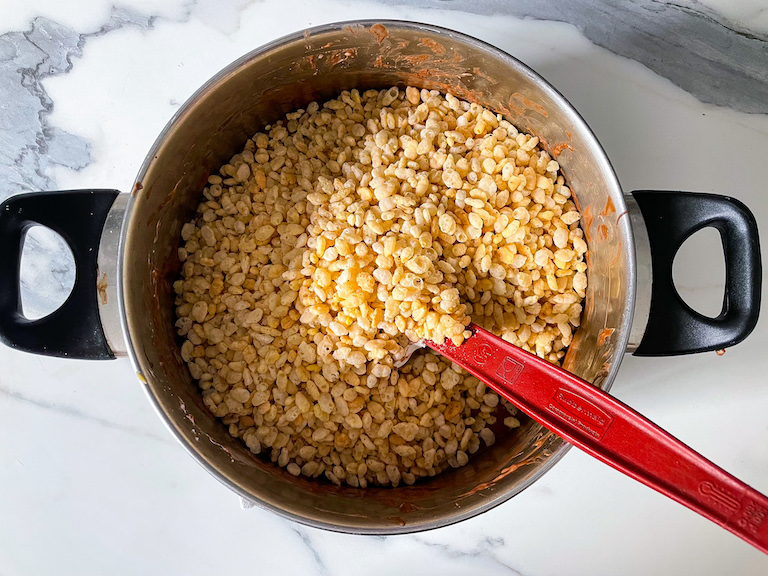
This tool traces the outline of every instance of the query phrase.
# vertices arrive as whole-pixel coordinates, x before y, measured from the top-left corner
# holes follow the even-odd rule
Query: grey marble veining
[[[291,526],[291,530],[296,534],[302,545],[306,547],[309,553],[312,557],[316,568],[316,574],[319,576],[325,576],[329,574],[328,568],[325,563],[320,553],[310,537],[308,533],[308,529],[302,526],[297,525],[295,526]]]
[[[49,123],[48,117],[54,105],[43,87],[43,81],[49,77],[65,74],[72,69],[74,60],[80,57],[87,40],[127,26],[151,27],[153,19],[128,10],[114,8],[109,21],[95,32],[83,34],[43,17],[33,19],[30,30],[23,32],[11,32],[0,36],[0,201],[19,191],[50,189],[55,183],[47,172],[52,165],[59,165],[76,170],[84,168],[92,161],[88,142],[78,136],[56,128]]]
[[[468,2],[464,0],[385,0],[391,5],[426,6],[488,15],[505,14],[520,18],[566,22],[573,25],[592,42],[619,55],[638,61],[703,102],[728,107],[747,113],[768,113],[768,36],[752,32],[734,24],[698,2],[650,0],[485,0]]]
[[[36,408],[53,412],[65,416],[94,424],[100,427],[150,439],[169,445],[175,444],[172,438],[166,435],[159,436],[136,426],[127,425],[111,420],[103,418],[99,416],[77,408],[63,404],[29,396],[21,392],[7,388],[0,384],[0,399],[22,403]]]
[[[12,32],[0,36],[0,129],[0,200],[20,190],[46,189],[53,184],[46,171],[54,162],[74,169],[80,169],[91,161],[88,143],[81,138],[50,126],[47,118],[54,105],[40,83],[44,78],[65,73],[72,67],[72,58],[80,55],[83,39],[75,31],[43,18],[37,18],[28,32]]]
[[[500,559],[497,553],[498,550],[503,550],[505,543],[504,538],[485,537],[476,542],[474,547],[466,550],[455,546],[448,546],[442,543],[428,540],[420,536],[415,536],[414,539],[424,546],[434,549],[442,556],[446,556],[454,560],[465,560],[480,568],[484,562],[490,567],[498,567],[506,574],[513,576],[525,576],[522,572]]]

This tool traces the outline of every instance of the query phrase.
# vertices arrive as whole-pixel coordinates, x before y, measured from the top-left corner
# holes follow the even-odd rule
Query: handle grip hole
[[[725,263],[722,239],[720,233],[714,227],[706,227],[696,232],[683,243],[674,258],[672,272],[675,288],[682,299],[695,311],[709,318],[715,318],[721,314],[725,295]]]
[[[45,317],[56,310],[67,300],[73,289],[75,280],[75,264],[73,254],[69,246],[60,234],[44,226],[34,225],[27,229],[24,237],[20,268],[20,277],[21,281],[20,294],[22,313],[29,321]]]

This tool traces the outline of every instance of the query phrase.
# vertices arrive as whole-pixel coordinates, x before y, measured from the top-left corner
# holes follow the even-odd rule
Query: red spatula
[[[515,346],[473,324],[469,328],[474,334],[458,347],[447,341],[442,346],[426,340],[426,345],[470,372],[535,420],[594,457],[693,510],[730,531],[762,551],[768,554],[768,498],[726,472],[621,402],[585,381]]]

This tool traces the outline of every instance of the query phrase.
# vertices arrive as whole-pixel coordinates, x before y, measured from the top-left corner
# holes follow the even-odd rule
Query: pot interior
[[[130,354],[153,403],[176,436],[204,467],[242,496],[298,521],[335,530],[362,533],[400,533],[436,527],[470,517],[520,492],[557,461],[567,446],[560,438],[531,421],[472,458],[468,465],[410,487],[353,489],[298,478],[254,455],[204,408],[200,394],[180,356],[175,328],[172,284],[181,269],[177,255],[181,226],[192,218],[208,178],[265,125],[314,100],[323,101],[351,88],[363,89],[410,85],[447,92],[502,113],[518,128],[538,136],[547,150],[557,159],[578,201],[588,242],[588,291],[581,325],[565,359],[564,368],[606,389],[614,377],[626,345],[634,300],[634,255],[629,220],[618,183],[605,155],[586,124],[558,93],[515,59],[477,40],[437,27],[399,22],[362,22],[326,26],[276,42],[242,58],[216,76],[185,104],[157,141],[137,179],[124,224],[121,248],[121,304]]]

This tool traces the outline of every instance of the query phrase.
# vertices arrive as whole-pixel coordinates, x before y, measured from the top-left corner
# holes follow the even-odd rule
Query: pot
[[[329,485],[295,476],[256,456],[204,407],[202,397],[181,358],[175,329],[172,284],[181,269],[177,255],[182,225],[191,219],[208,178],[265,125],[313,100],[329,99],[345,89],[411,85],[451,93],[505,114],[519,129],[537,135],[546,149],[558,160],[578,202],[588,243],[588,289],[581,325],[564,360],[564,368],[608,391],[626,352],[647,356],[682,354],[723,348],[738,343],[755,327],[759,307],[761,268],[755,217],[739,202],[728,197],[692,193],[643,191],[624,195],[608,159],[589,127],[562,95],[532,70],[504,52],[466,35],[434,26],[397,21],[379,22],[358,21],[318,27],[280,39],[247,55],[220,72],[191,97],[161,133],[145,161],[129,195],[110,190],[47,192],[12,197],[0,207],[0,337],[9,346],[34,353],[76,358],[106,359],[128,355],[151,403],[177,439],[203,467],[247,501],[304,524],[343,532],[393,534],[436,528],[472,517],[518,494],[554,465],[570,445],[531,420],[475,457],[467,465],[413,486],[359,489]],[[20,312],[19,264],[25,229],[34,224],[46,225],[62,235],[72,249],[77,271],[73,293],[57,312],[30,322]],[[693,312],[679,297],[672,281],[672,259],[685,239],[704,226],[713,226],[721,232],[727,271],[724,309],[716,319]]]

